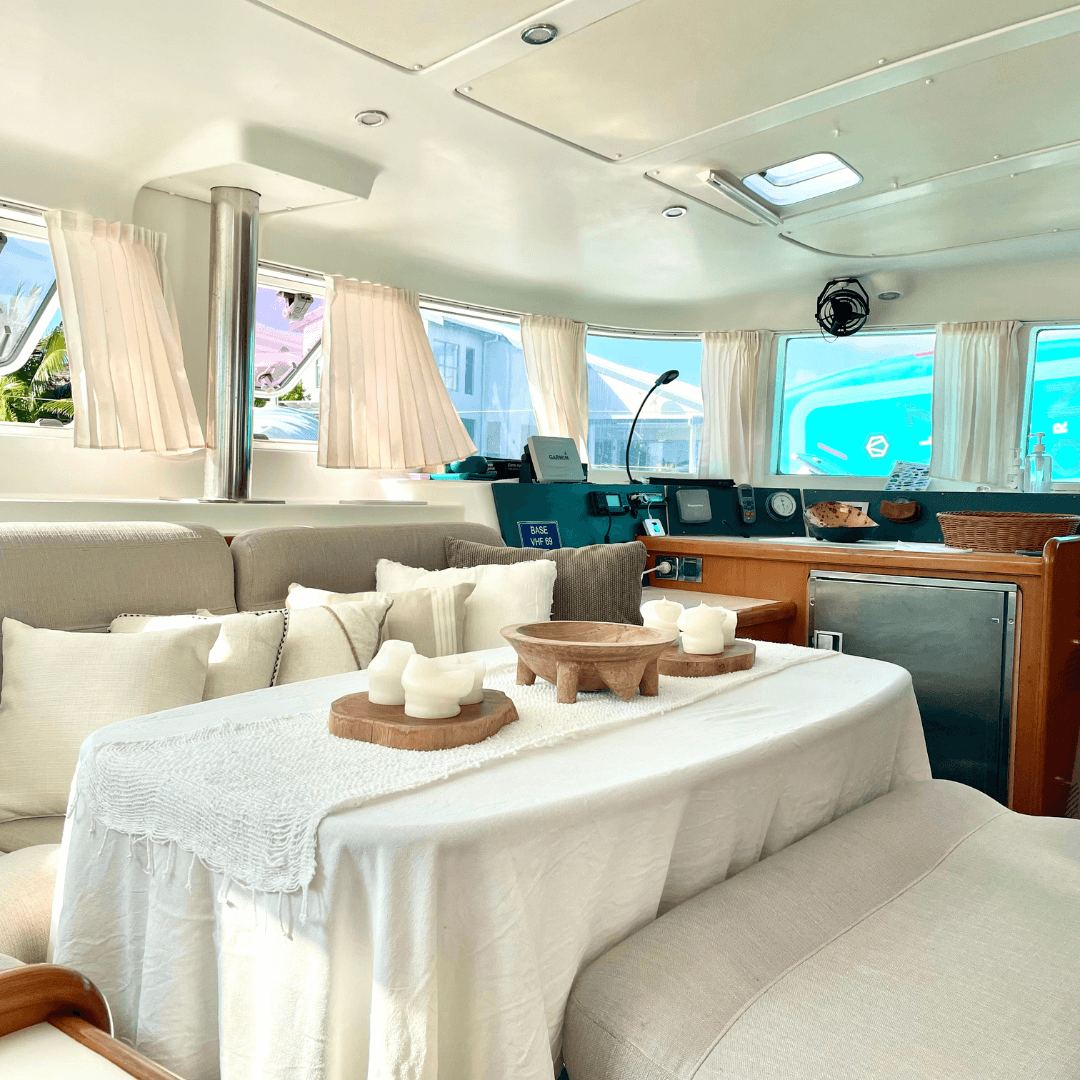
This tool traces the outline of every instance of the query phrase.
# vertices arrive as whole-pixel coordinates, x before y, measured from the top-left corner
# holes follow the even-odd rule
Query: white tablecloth
[[[434,785],[329,816],[319,829],[319,869],[309,891],[307,921],[299,920],[300,899],[254,896],[235,887],[221,897],[219,878],[183,852],[172,860],[114,832],[91,834],[88,819],[68,820],[54,918],[54,960],[88,974],[110,1000],[119,1036],[189,1080],[305,1080],[369,1078],[383,1080],[550,1080],[567,996],[578,969],[667,909],[901,783],[930,777],[917,705],[905,670],[876,661],[839,656],[791,669],[666,715],[497,762]],[[364,672],[232,698],[236,721],[317,706],[367,686]],[[107,728],[87,743],[162,734],[165,721],[149,718]],[[207,724],[206,703],[168,714],[168,732]],[[490,663],[506,659],[507,649],[486,655]]]

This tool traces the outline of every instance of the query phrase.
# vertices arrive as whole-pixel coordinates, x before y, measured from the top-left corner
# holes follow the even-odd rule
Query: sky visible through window
[[[1080,327],[1041,330],[1037,333],[1033,384],[1032,388],[1029,433],[1044,432],[1046,449],[1053,459],[1053,480],[1073,481],[1080,479]],[[1035,446],[1035,440],[1027,442],[1028,450]]]

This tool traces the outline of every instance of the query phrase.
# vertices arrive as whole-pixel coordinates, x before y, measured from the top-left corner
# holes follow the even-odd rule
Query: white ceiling
[[[143,184],[192,194],[165,178],[197,174],[199,187],[213,182],[222,130],[275,132],[290,150],[281,175],[325,186],[328,160],[347,201],[266,217],[262,247],[267,256],[322,270],[357,274],[454,298],[627,325],[696,328],[711,308],[775,291],[806,290],[809,303],[830,274],[890,267],[911,273],[1075,256],[1080,250],[1080,141],[1080,6],[1055,14],[1048,0],[859,0],[762,0],[749,6],[705,0],[566,0],[543,9],[539,0],[273,0],[273,7],[242,0],[149,4],[141,0],[60,1],[5,6],[7,48],[0,75],[0,197],[126,214]],[[712,169],[737,177],[818,149],[839,153],[866,178],[858,187],[784,211],[779,227],[746,224],[700,178]],[[518,35],[530,19],[553,22],[562,34],[549,46],[526,47]],[[362,131],[351,117],[367,107],[391,114],[386,127]],[[673,201],[691,207],[678,221],[659,215]]]

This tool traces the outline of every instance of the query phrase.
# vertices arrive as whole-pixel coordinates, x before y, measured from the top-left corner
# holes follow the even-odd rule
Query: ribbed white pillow
[[[80,747],[86,737],[110,723],[198,702],[202,697],[207,675],[209,655],[220,630],[216,623],[206,623],[150,634],[124,635],[39,630],[7,617],[2,622],[3,682],[0,692],[0,820],[63,814]]]
[[[168,630],[197,624],[214,623],[219,627],[219,634],[209,657],[209,667],[203,695],[204,700],[220,698],[272,686],[286,631],[287,616],[284,610],[264,612],[243,612],[219,616],[201,610],[194,614],[163,616],[122,614],[110,623],[110,633],[128,634]]]
[[[381,558],[376,565],[376,586],[379,592],[392,593],[418,589],[443,588],[463,583],[473,583],[477,586],[465,604],[465,637],[464,650],[468,652],[507,646],[499,630],[507,625],[550,621],[554,585],[557,571],[554,561],[544,560],[507,565],[486,564],[470,568],[456,568],[434,571],[411,567]]]

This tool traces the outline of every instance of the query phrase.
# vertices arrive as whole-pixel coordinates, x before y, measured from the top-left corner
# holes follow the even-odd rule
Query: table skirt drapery
[[[319,830],[319,862],[302,922],[299,896],[266,896],[227,886],[187,853],[153,849],[111,831],[91,836],[89,820],[69,818],[54,918],[54,959],[83,971],[99,985],[111,1003],[119,1035],[188,1080],[342,1080],[363,1077],[403,1080],[549,1079],[558,1056],[563,1008],[578,969],[665,910],[893,787],[930,776],[918,711],[907,672],[884,663],[844,656],[788,670],[676,712],[517,757],[326,818]],[[356,673],[237,698],[236,711],[254,716],[301,702],[308,708],[366,686],[366,674]],[[117,726],[126,738],[139,737],[141,720]]]

